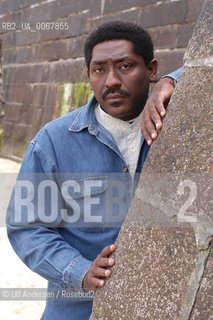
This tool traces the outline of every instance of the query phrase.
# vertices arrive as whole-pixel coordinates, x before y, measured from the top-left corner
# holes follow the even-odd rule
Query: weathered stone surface
[[[190,41],[188,49],[186,53],[185,59],[187,60],[192,59],[198,59],[207,58],[212,59],[213,53],[212,35],[213,11],[213,2],[211,1],[207,1],[205,6],[206,10],[207,11],[201,11],[201,13],[197,24],[196,24],[194,32]],[[204,63],[196,66],[212,66],[212,61],[211,64],[206,64]]]
[[[212,157],[213,143],[211,126],[213,119],[213,7],[212,0],[206,0],[198,23],[193,34],[185,59],[184,71],[169,106],[163,129],[158,140],[152,147],[140,178],[133,202],[117,240],[117,248],[115,254],[116,263],[112,270],[112,274],[105,287],[98,290],[94,301],[92,319],[101,320],[121,319],[178,320],[208,320],[213,319],[213,265],[212,246],[210,242],[213,231],[212,194],[213,190],[212,177],[213,168]]]
[[[211,250],[206,266],[205,270],[200,287],[198,293],[196,297],[195,303],[192,314],[190,318],[190,320],[207,320],[205,319],[212,320],[213,318],[213,248],[211,248]]]

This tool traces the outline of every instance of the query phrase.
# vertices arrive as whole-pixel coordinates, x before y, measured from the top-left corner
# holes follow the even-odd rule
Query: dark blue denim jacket
[[[77,189],[69,188],[70,193],[80,208],[78,221],[74,224],[64,223],[61,214],[52,220],[44,219],[38,213],[43,210],[38,205],[38,192],[34,191],[34,197],[27,209],[33,208],[32,214],[27,215],[23,205],[23,211],[17,212],[19,206],[13,190],[7,213],[7,227],[9,240],[17,254],[28,267],[48,280],[48,291],[57,293],[59,288],[66,289],[81,289],[83,277],[88,270],[92,262],[102,250],[106,246],[115,242],[120,229],[120,225],[130,205],[132,185],[131,178],[125,161],[111,135],[96,121],[94,110],[96,102],[94,96],[88,104],[53,121],[44,126],[30,144],[22,164],[17,181],[30,180],[34,186],[46,178],[55,181],[59,191],[55,200],[54,209],[57,207],[56,213],[67,207],[71,217],[73,213],[71,204],[66,199],[66,194],[61,192],[61,183],[75,179],[78,183]],[[60,291],[59,299],[48,299],[42,319],[53,320],[88,320],[92,309],[92,299],[83,298],[79,295],[65,299]],[[125,185],[123,196],[122,218],[118,219],[119,223],[112,224],[113,219],[105,219],[106,197],[111,177]],[[101,223],[91,223],[82,218],[84,214],[84,200],[86,196],[83,183],[86,179],[93,182],[92,197],[98,197],[98,202],[94,202],[92,206],[92,216],[100,215],[103,219]],[[140,173],[148,153],[149,147],[142,137],[140,154],[136,172]],[[46,201],[44,205],[45,209],[51,211],[49,207],[51,201]],[[49,199],[50,195],[46,192],[44,198]],[[111,207],[112,211],[116,211],[114,207]],[[111,199],[114,191],[111,190]],[[17,223],[17,213],[19,218]]]

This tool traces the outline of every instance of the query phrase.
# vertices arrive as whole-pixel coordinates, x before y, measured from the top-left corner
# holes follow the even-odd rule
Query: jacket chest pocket
[[[97,178],[87,178],[79,180],[71,180],[67,181],[69,189],[70,195],[73,199],[77,199],[88,198],[104,193],[107,189],[107,177],[99,177]]]
[[[101,232],[101,230],[105,231],[106,223],[107,219],[106,218],[106,201],[107,188],[108,184],[106,176],[99,176],[97,177],[86,177],[79,179],[70,179],[65,181],[62,185],[62,196],[64,200],[66,208],[66,221],[70,221],[69,226],[75,227],[82,231],[91,232]]]

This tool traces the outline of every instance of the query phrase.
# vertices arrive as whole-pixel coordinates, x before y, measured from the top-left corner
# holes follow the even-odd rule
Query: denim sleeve
[[[183,67],[180,68],[173,72],[165,75],[161,78],[169,77],[173,79],[174,81],[174,83],[175,87],[180,78],[181,74],[183,70]]]
[[[39,217],[36,204],[33,203],[32,212],[28,215],[23,211],[17,213],[17,200],[14,195],[15,185],[7,211],[7,230],[9,239],[14,250],[24,263],[31,269],[48,280],[55,283],[64,288],[82,288],[82,281],[92,262],[81,255],[78,250],[67,242],[64,236],[62,228],[59,229],[60,221],[56,221],[53,225],[44,223]],[[36,177],[37,172],[41,173],[55,171],[57,167],[52,158],[46,155],[36,144],[32,143],[27,152],[20,170],[17,180],[24,174]]]

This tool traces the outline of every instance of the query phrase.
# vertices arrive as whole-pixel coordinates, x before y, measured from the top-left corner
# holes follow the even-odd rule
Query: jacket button
[[[128,169],[125,165],[123,168],[123,173],[127,173],[128,171]]]

